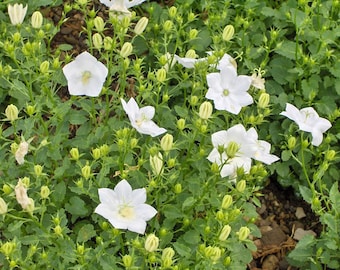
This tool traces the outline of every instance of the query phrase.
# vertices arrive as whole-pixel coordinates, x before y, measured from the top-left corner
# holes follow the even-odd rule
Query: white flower
[[[146,222],[156,215],[157,211],[152,206],[145,204],[146,198],[146,192],[145,188],[132,190],[130,184],[124,179],[115,186],[114,190],[106,188],[102,188],[98,189],[99,197],[101,203],[96,207],[95,212],[105,218],[117,229],[124,229],[141,234],[145,234]]]
[[[146,1],[147,0],[100,0],[100,2],[110,8],[111,7],[114,5],[123,5],[127,8],[131,8],[132,7],[140,4]]]
[[[265,79],[263,78],[262,77],[261,73],[255,73],[253,74],[252,74],[251,78],[252,80],[251,85],[256,88],[262,90],[260,89],[265,89]]]
[[[144,134],[150,135],[153,137],[157,136],[166,132],[166,129],[158,127],[151,119],[154,117],[155,112],[155,108],[151,106],[147,106],[142,108],[139,108],[136,102],[133,98],[130,98],[130,99],[127,104],[122,98],[121,100],[123,108],[127,114],[131,123],[131,124],[139,133]]]
[[[28,142],[24,141],[23,141],[19,144],[18,148],[15,153],[15,158],[19,165],[22,165],[24,162],[24,158],[28,152],[29,144]]]
[[[280,113],[280,114],[285,116],[294,121],[298,125],[300,130],[312,133],[312,145],[316,146],[320,145],[323,139],[323,133],[329,129],[332,125],[327,119],[319,117],[318,113],[311,107],[307,107],[300,110],[293,105],[288,103],[286,105],[286,110]]]
[[[249,138],[252,138],[254,145],[255,152],[252,157],[254,159],[269,165],[280,159],[276,156],[271,154],[270,153],[271,144],[263,140],[258,140],[258,135],[255,129],[254,128],[250,128],[247,132]]]
[[[224,54],[222,58],[219,61],[216,68],[219,70],[223,70],[225,68],[230,67],[235,69],[236,72],[237,68],[237,64],[234,58],[232,57],[228,54]]]
[[[245,173],[249,173],[251,166],[251,159],[247,157],[236,157],[229,159],[222,167],[222,168],[220,172],[221,177],[229,177],[230,181],[234,181],[237,177],[237,169],[239,168],[243,168],[244,172]]]
[[[174,59],[184,67],[187,68],[194,68],[196,63],[201,61],[205,61],[208,59],[206,58],[196,58],[186,57],[182,58],[175,54],[174,57]]]
[[[207,81],[209,88],[206,94],[206,98],[210,99],[214,101],[215,108],[218,110],[225,110],[229,112],[237,115],[240,111],[242,107],[249,105],[253,103],[253,99],[247,91],[248,91],[251,84],[251,76],[240,75],[238,76],[235,68],[231,65],[227,65],[221,69],[219,73],[211,73],[207,75]]]
[[[31,204],[31,201],[27,194],[27,189],[25,185],[20,178],[15,188],[15,193],[17,202],[19,203],[24,210]]]
[[[102,89],[104,83],[108,74],[108,70],[105,65],[98,61],[97,59],[87,52],[83,52],[75,58],[75,60],[68,64],[63,67],[63,72],[68,82],[68,87],[70,95],[84,95],[92,97],[95,97],[99,95]]]
[[[23,21],[26,15],[27,9],[27,4],[24,8],[22,4],[17,4],[17,3],[13,5],[8,4],[8,12],[12,25],[15,25],[22,24]]]

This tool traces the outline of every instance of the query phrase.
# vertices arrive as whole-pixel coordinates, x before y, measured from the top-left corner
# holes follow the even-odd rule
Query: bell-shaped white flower
[[[21,4],[17,4],[17,3],[13,5],[8,4],[8,12],[10,19],[12,25],[17,25],[22,24],[23,21],[26,15],[27,9],[27,4],[25,7]]]
[[[157,212],[153,207],[145,203],[146,199],[146,190],[143,188],[133,190],[129,183],[124,179],[119,182],[113,190],[108,188],[101,188],[98,190],[100,203],[96,208],[94,212],[106,218],[116,229],[124,229],[141,234],[144,234],[146,229],[146,222],[155,216]]]
[[[105,65],[100,62],[93,56],[87,52],[83,52],[75,58],[75,60],[69,63],[63,67],[63,72],[68,82],[68,88],[70,95],[84,95],[92,97],[97,97],[100,93],[107,76],[108,70]]]
[[[128,9],[134,6],[138,5],[142,3],[147,0],[100,0],[100,2],[110,8],[110,11],[118,15],[119,20],[120,19],[125,16],[131,16],[131,12]]]
[[[300,130],[312,133],[312,145],[316,146],[320,145],[323,139],[323,133],[327,131],[332,125],[327,119],[319,117],[318,113],[311,107],[307,107],[300,110],[293,105],[288,103],[286,105],[286,110],[280,113],[280,115],[283,115],[294,121],[298,125]]]
[[[140,108],[139,109],[138,105],[134,99],[135,98],[130,98],[130,99],[126,104],[125,100],[121,99],[122,105],[124,110],[127,114],[131,123],[131,124],[139,133],[144,134],[150,135],[153,137],[157,136],[166,132],[167,130],[158,126],[151,120],[154,116],[155,112],[155,108],[151,106],[148,106]]]
[[[225,110],[229,112],[237,115],[241,111],[242,107],[249,105],[253,103],[253,99],[251,95],[247,92],[249,89],[252,81],[250,76],[241,75],[237,75],[236,69],[230,64],[222,67],[219,73],[211,73],[207,75],[207,81],[209,88],[206,94],[206,98],[214,101],[215,108],[218,110]]]

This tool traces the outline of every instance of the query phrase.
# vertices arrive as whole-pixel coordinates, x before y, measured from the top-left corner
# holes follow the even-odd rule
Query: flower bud
[[[215,174],[219,174],[220,173],[220,169],[218,164],[214,162],[214,163],[211,164],[211,171]]]
[[[288,148],[289,150],[293,150],[295,148],[296,144],[296,138],[292,136],[290,138],[289,136],[288,143]]]
[[[226,155],[227,153],[228,158],[232,158],[236,156],[235,155],[238,151],[239,150],[239,146],[237,142],[231,141],[228,145],[226,151]]]
[[[167,133],[167,134],[163,136],[160,142],[160,143],[162,150],[166,152],[171,150],[173,146],[173,137],[172,135]]]
[[[122,47],[120,53],[120,55],[124,58],[128,57],[132,52],[133,48],[132,44],[129,42],[125,42]]]
[[[32,198],[28,198],[29,203],[26,208],[27,209],[23,209],[25,210],[29,213],[32,214],[35,208],[35,204],[33,199]]]
[[[95,33],[94,35],[93,33],[92,39],[94,47],[95,48],[98,50],[100,50],[102,48],[103,44],[103,40],[101,34],[97,33]]]
[[[247,227],[241,227],[238,233],[238,237],[240,241],[243,241],[247,239],[250,233],[250,229]]]
[[[156,78],[158,82],[163,83],[166,79],[167,73],[165,69],[164,68],[160,68],[162,69],[157,70],[156,74]]]
[[[221,204],[222,209],[226,209],[230,207],[232,205],[233,201],[233,199],[231,195],[228,194],[224,196],[222,200],[222,206]]]
[[[225,241],[228,237],[231,231],[231,226],[229,225],[225,225],[222,229],[218,239],[221,241]]]
[[[145,241],[145,246],[144,244],[145,249],[149,252],[153,252],[158,248],[159,244],[159,239],[155,234],[152,234],[148,235]]]
[[[39,11],[35,11],[32,15],[31,20],[31,24],[33,28],[39,29],[42,25],[43,21],[43,17],[41,12]]]
[[[22,24],[23,21],[26,15],[27,9],[27,4],[24,8],[22,4],[17,4],[17,3],[13,5],[8,4],[8,13],[12,25],[17,25]]]
[[[267,108],[270,100],[270,95],[267,93],[262,93],[259,98],[258,105],[259,108],[263,109]]]
[[[110,150],[108,145],[106,144],[103,145],[99,147],[101,154],[101,156],[107,156]]]
[[[8,207],[5,201],[0,197],[0,215],[3,215],[7,213],[8,209]]]
[[[6,119],[12,122],[18,119],[18,113],[19,113],[18,109],[15,105],[11,104],[10,105],[9,104],[5,110]]]
[[[42,175],[43,167],[42,166],[38,164],[39,165],[35,165],[34,168],[34,172],[37,177],[41,176]]]
[[[182,185],[179,183],[177,183],[174,187],[174,191],[176,194],[180,194],[182,191]]]
[[[175,18],[175,17],[177,13],[177,8],[175,6],[171,6],[168,11],[169,13],[170,18]]]
[[[8,242],[4,242],[6,243],[2,244],[0,249],[3,254],[7,257],[9,257],[14,251],[16,247],[16,243],[12,241]]]
[[[168,247],[164,249],[163,248],[162,255],[162,260],[165,260],[166,258],[171,259],[174,257],[175,253],[176,252],[172,249],[174,248]]]
[[[154,155],[155,156],[150,156],[150,163],[153,173],[157,176],[158,176],[163,173],[163,158],[161,153],[159,151],[158,154]]]
[[[195,106],[198,102],[198,97],[196,95],[192,95],[190,98],[190,104],[191,106]]]
[[[2,191],[3,189],[4,194],[8,195],[12,192],[12,188],[7,184],[3,184]]]
[[[98,160],[101,156],[101,152],[99,148],[96,148],[92,149],[92,157],[96,160]]]
[[[224,211],[217,211],[216,215],[216,219],[219,221],[223,221],[225,217],[224,213],[222,212]]]
[[[235,30],[234,29],[233,25],[228,25],[224,28],[223,32],[222,37],[224,41],[229,41],[233,38]]]
[[[132,256],[127,254],[128,255],[125,255],[122,257],[123,265],[127,268],[131,267],[133,262],[133,260]]]
[[[207,248],[206,246],[205,253],[206,257],[210,259],[214,262],[216,262],[220,259],[222,252],[220,248],[216,247],[214,247],[208,246]]]
[[[111,51],[113,47],[113,39],[111,37],[107,36],[105,36],[104,39],[103,44],[104,42],[104,50],[109,51]]]
[[[94,18],[93,23],[96,30],[97,31],[100,33],[104,31],[105,25],[105,23],[102,17],[97,16],[97,17]]]
[[[15,32],[12,37],[12,39],[14,43],[18,43],[21,39],[21,35],[20,32]]]
[[[79,160],[79,156],[80,157],[78,148],[72,148],[70,151],[71,159],[74,160]]]
[[[53,230],[56,235],[61,236],[62,236],[62,232],[63,230],[61,226],[60,225],[56,225]]]
[[[135,27],[134,30],[135,34],[137,35],[141,35],[144,31],[148,24],[148,18],[146,17],[142,17],[138,22]]]
[[[40,71],[43,75],[44,74],[49,72],[49,68],[50,64],[49,61],[46,60],[44,61],[40,64]]]
[[[82,175],[86,180],[90,178],[91,174],[91,169],[90,165],[87,164],[81,169]]]
[[[165,33],[171,32],[171,31],[173,27],[173,22],[169,20],[168,20],[164,22],[163,27]]]
[[[189,40],[192,40],[196,38],[198,34],[198,30],[196,29],[190,29],[189,34]]]
[[[42,186],[40,191],[40,195],[42,199],[47,199],[49,197],[50,193],[50,188],[49,190],[48,186]]]
[[[182,131],[183,130],[184,130],[186,123],[185,124],[185,119],[181,118],[177,120],[177,128]]]
[[[336,152],[333,150],[329,150],[327,151],[326,151],[325,155],[325,159],[329,161],[335,160],[334,159],[336,155]]]
[[[213,109],[212,104],[208,101],[203,102],[200,106],[199,111],[199,117],[204,120],[207,120],[211,117]]]
[[[238,190],[241,194],[245,189],[246,187],[246,181],[244,180],[240,180],[242,181],[237,182],[236,186],[237,192]]]
[[[170,168],[174,167],[176,164],[176,159],[174,158],[170,158],[167,162],[167,166]]]
[[[193,59],[197,57],[197,55],[195,51],[196,50],[190,49],[186,52],[185,58],[192,58]]]

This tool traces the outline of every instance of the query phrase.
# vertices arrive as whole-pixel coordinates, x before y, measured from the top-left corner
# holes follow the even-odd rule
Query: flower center
[[[91,72],[89,71],[85,71],[82,73],[82,77],[81,80],[83,84],[88,84],[89,81],[92,76]]]
[[[130,206],[126,205],[125,205],[121,207],[118,212],[120,216],[126,219],[130,219],[134,218],[135,214],[134,208]]]
[[[223,95],[226,96],[230,95],[229,94],[229,90],[228,89],[224,89],[223,91]]]
[[[149,119],[144,115],[146,114],[142,114],[139,118],[135,120],[135,122],[139,128],[141,126],[143,122],[147,121]]]

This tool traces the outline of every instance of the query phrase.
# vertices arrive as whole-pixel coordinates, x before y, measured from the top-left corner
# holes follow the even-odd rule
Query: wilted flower
[[[26,184],[25,186],[20,178],[15,188],[15,193],[17,202],[19,203],[24,210],[26,210],[31,203],[31,202],[27,194],[27,189]]]
[[[307,107],[300,110],[293,105],[288,103],[286,105],[286,110],[280,113],[280,114],[285,116],[294,121],[298,125],[300,130],[312,133],[312,144],[315,146],[319,146],[323,139],[323,133],[327,131],[332,125],[327,119],[319,117],[318,113],[311,107]]]
[[[15,158],[19,165],[22,165],[24,162],[24,158],[25,156],[28,152],[29,143],[25,141],[23,141],[19,144],[18,148],[15,153]]]
[[[0,215],[3,215],[7,213],[8,207],[6,202],[0,197]]]
[[[71,95],[84,95],[92,97],[95,97],[99,95],[108,74],[108,70],[105,65],[98,61],[97,59],[87,52],[83,52],[75,58],[75,60],[68,64],[63,67],[63,72],[68,82],[68,88]]]
[[[26,15],[27,9],[27,4],[24,8],[22,4],[17,4],[17,3],[13,5],[8,4],[8,12],[10,19],[12,25],[17,25],[22,24],[23,21]]]
[[[134,98],[130,98],[130,99],[127,104],[122,98],[121,100],[123,108],[127,114],[131,123],[131,124],[139,133],[144,134],[150,135],[153,137],[157,136],[166,132],[166,129],[158,127],[151,119],[154,117],[155,112],[155,108],[151,106],[147,106],[145,107],[139,108]]]
[[[152,206],[145,204],[146,198],[146,191],[144,188],[132,190],[130,184],[124,179],[115,186],[114,190],[106,188],[102,188],[98,189],[99,197],[101,203],[96,207],[95,212],[107,219],[116,229],[127,229],[133,232],[144,234],[146,227],[146,222],[156,215],[157,211]]]
[[[242,107],[249,105],[253,103],[253,99],[248,92],[251,82],[250,76],[241,75],[237,75],[236,69],[229,65],[229,66],[222,68],[219,73],[211,73],[207,75],[207,81],[209,88],[206,94],[206,98],[210,99],[214,101],[215,108],[218,110],[225,110],[229,112],[234,114],[238,114]]]

